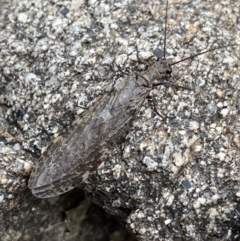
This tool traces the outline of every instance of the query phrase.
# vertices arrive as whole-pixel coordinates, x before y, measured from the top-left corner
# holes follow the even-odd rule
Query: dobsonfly
[[[130,75],[122,80],[112,91],[108,93],[95,105],[84,113],[83,117],[76,119],[67,131],[55,139],[45,151],[40,158],[35,170],[31,174],[28,185],[31,190],[33,195],[39,198],[46,198],[58,195],[66,192],[74,188],[87,179],[89,175],[96,170],[110,152],[110,148],[117,140],[121,140],[127,133],[130,125],[138,113],[143,103],[153,88],[164,82],[153,83],[153,80],[160,80],[162,76],[171,74],[172,70],[172,66],[178,63],[197,56],[223,47],[214,48],[183,59],[171,64],[165,57],[166,49],[166,34],[167,18],[168,0],[166,6],[166,10],[164,44],[164,54],[162,59],[158,59],[153,65],[148,66],[144,73]],[[169,85],[171,83],[164,83]]]

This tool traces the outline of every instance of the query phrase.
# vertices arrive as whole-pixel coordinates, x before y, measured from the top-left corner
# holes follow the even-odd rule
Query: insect
[[[89,175],[96,170],[110,152],[112,145],[125,136],[132,122],[138,113],[143,103],[153,88],[164,83],[160,82],[154,84],[152,80],[160,80],[163,76],[172,72],[172,66],[178,63],[194,57],[223,47],[211,49],[197,54],[173,63],[168,62],[165,57],[166,49],[166,34],[167,16],[168,0],[166,6],[165,34],[164,43],[164,55],[162,59],[158,59],[153,65],[149,66],[143,73],[131,75],[123,78],[113,90],[105,95],[97,104],[90,109],[86,111],[81,119],[76,119],[67,132],[64,133],[55,139],[45,151],[40,158],[38,164],[35,169],[31,174],[28,185],[34,196],[41,198],[46,198],[58,195],[66,192],[74,188],[87,179]]]

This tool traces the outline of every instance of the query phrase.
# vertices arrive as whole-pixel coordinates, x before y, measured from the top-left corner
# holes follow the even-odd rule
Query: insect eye
[[[167,74],[171,74],[172,72],[171,68],[170,70],[169,68],[166,72]]]

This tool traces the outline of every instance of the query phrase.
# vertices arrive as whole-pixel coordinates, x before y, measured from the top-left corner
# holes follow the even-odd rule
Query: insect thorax
[[[148,86],[152,86],[152,82],[157,79],[160,80],[163,75],[167,74],[171,74],[172,70],[171,66],[169,61],[167,60],[158,59],[153,65],[149,66],[145,72],[140,75],[146,82],[147,80]]]
[[[158,59],[153,65],[154,69],[155,67],[159,73],[164,74],[171,74],[172,70],[170,61],[165,59]]]

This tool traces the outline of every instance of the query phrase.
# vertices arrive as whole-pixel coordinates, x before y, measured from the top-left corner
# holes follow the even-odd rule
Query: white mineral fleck
[[[23,13],[19,13],[18,17],[18,21],[24,23],[26,23],[28,18],[28,14],[24,12]]]
[[[3,202],[4,198],[4,194],[1,194],[0,192],[0,203]]]
[[[183,165],[184,163],[183,157],[182,156],[180,152],[176,153],[174,153],[173,157],[175,165],[179,167]]]
[[[141,142],[139,147],[140,151],[141,151],[145,150],[143,149],[147,147],[147,143],[145,142]]]
[[[52,134],[55,134],[59,132],[59,128],[57,126],[52,129]]]
[[[123,158],[128,158],[130,155],[130,146],[129,145],[125,147],[124,150],[123,154]]]
[[[152,55],[152,53],[150,52],[143,52],[143,51],[139,53],[140,60],[141,59],[149,59]]]
[[[51,103],[55,103],[59,101],[58,100],[62,97],[61,96],[60,94],[56,94],[52,96],[52,98]]]
[[[168,220],[165,220],[164,224],[165,222],[165,225],[167,225],[173,221],[170,219],[166,219]]]
[[[200,207],[200,206],[205,204],[206,200],[207,199],[203,198],[199,197],[195,202],[193,205],[195,209],[201,208]]]
[[[7,184],[7,178],[4,176],[2,176],[0,180],[0,184],[2,185]]]
[[[150,171],[156,170],[157,166],[158,168],[158,163],[154,161],[154,160],[149,157],[145,156],[143,160],[143,163],[147,166],[147,170]]]
[[[174,200],[174,195],[171,195],[168,199],[167,204],[166,202],[166,206],[171,206]]]
[[[119,179],[121,172],[121,170],[122,166],[118,164],[116,165],[115,165],[113,169],[114,177],[115,179]]]
[[[30,173],[31,168],[32,170],[33,165],[32,164],[28,162],[24,162],[24,169],[26,173]]]
[[[226,157],[226,153],[224,152],[220,152],[216,155],[216,159],[217,158],[222,161],[224,161],[225,157]]]
[[[218,108],[222,108],[223,107],[223,103],[221,102],[220,101],[217,105]]]
[[[192,130],[197,130],[199,127],[199,123],[195,121],[190,121],[189,125],[189,129]]]
[[[115,62],[118,66],[122,66],[126,60],[127,59],[127,55],[126,54],[122,54],[122,55],[117,56],[115,60]]]
[[[212,196],[212,201],[215,202],[219,199],[220,199],[220,196],[217,194],[216,194]]]
[[[26,83],[28,83],[32,81],[36,81],[37,80],[37,76],[33,73],[28,73],[25,75],[25,79]]]
[[[224,119],[228,114],[229,112],[229,109],[227,108],[225,108],[221,110],[220,113]]]
[[[215,217],[219,215],[219,213],[216,208],[211,208],[208,210],[209,216],[211,219],[215,219]]]
[[[194,149],[195,152],[200,152],[202,149],[202,145],[196,145]]]
[[[21,147],[19,143],[16,143],[13,148],[15,151],[19,151],[21,148]]]
[[[223,91],[219,89],[215,91],[217,92],[216,93],[219,98],[222,98],[223,94]]]
[[[137,212],[136,215],[137,218],[140,219],[144,218],[145,216],[146,215],[142,212]]]
[[[116,23],[112,23],[110,26],[111,29],[116,29],[114,30],[118,29],[118,25]]]
[[[146,233],[146,229],[144,228],[140,228],[139,231],[140,234],[142,235]]]

